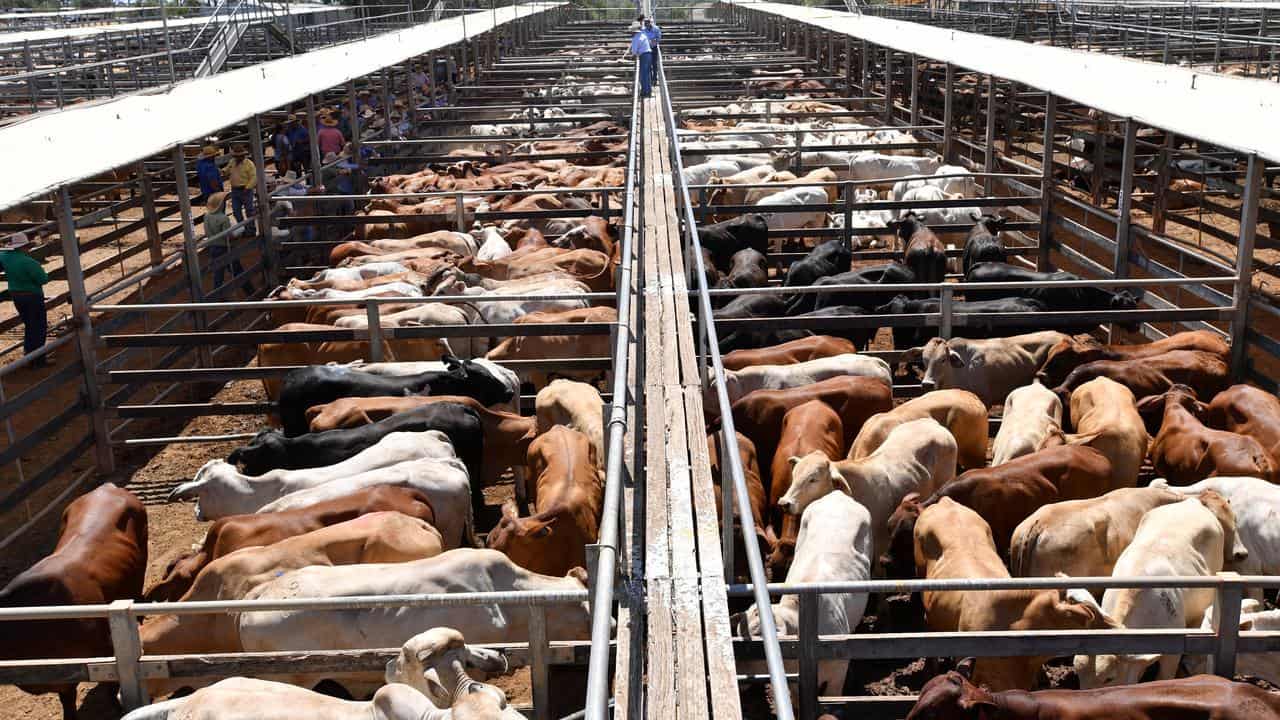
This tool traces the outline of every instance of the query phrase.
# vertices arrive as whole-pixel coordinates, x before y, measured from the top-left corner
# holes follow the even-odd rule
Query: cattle
[[[512,280],[532,278],[548,273],[563,273],[585,284],[594,292],[606,292],[611,290],[613,282],[612,264],[608,254],[590,249],[564,249],[556,247],[549,247],[510,255],[489,263],[481,263],[468,258],[459,262],[458,267],[465,272],[478,274],[484,277],[496,280]]]
[[[962,316],[966,334],[972,337],[999,337],[1038,324],[1032,317],[1018,323],[997,322],[985,316],[1020,314],[1028,316],[1045,312],[1047,308],[1043,303],[1029,298],[1006,298],[999,300],[953,302],[952,307],[953,316]],[[911,299],[903,295],[897,295],[891,302],[876,308],[874,312],[881,315],[924,314],[938,314],[941,310],[941,302],[937,299]],[[933,328],[905,327],[894,327],[893,332],[895,347],[909,347],[914,343],[927,342],[928,336],[934,333]]]
[[[1235,675],[1260,678],[1273,685],[1280,684],[1280,660],[1274,652],[1237,653],[1235,657]],[[1244,599],[1241,604],[1240,616],[1238,626],[1239,632],[1274,632],[1280,629],[1280,610],[1264,610],[1260,600]],[[1208,672],[1208,656],[1194,655],[1188,654],[1183,657],[1182,664],[1188,673],[1194,675]],[[1200,627],[1202,632],[1211,633],[1215,631],[1215,607],[1207,608]]]
[[[975,224],[970,230],[965,242],[962,254],[962,272],[967,276],[971,268],[980,263],[995,262],[1000,263],[1005,261],[1005,253],[999,234],[1008,222],[1007,218],[990,215],[975,215],[971,216]]]
[[[890,520],[890,539],[884,565],[888,570],[910,571],[914,523],[919,512],[947,497],[975,511],[988,523],[997,553],[1003,558],[1008,554],[1014,532],[1018,525],[1040,508],[1052,502],[1094,498],[1110,486],[1111,467],[1105,456],[1091,448],[1076,446],[1059,446],[1020,457],[1003,464],[969,470],[921,501],[908,498]]]
[[[1280,528],[1276,528],[1275,519],[1280,513],[1280,486],[1256,477],[1224,477],[1212,477],[1185,487],[1171,487],[1166,479],[1158,478],[1152,482],[1151,488],[1163,488],[1183,496],[1195,496],[1211,490],[1226,499],[1234,515],[1237,539],[1247,552],[1247,558],[1230,563],[1231,570],[1248,575],[1280,575]],[[1256,598],[1262,598],[1261,588],[1250,588],[1248,592]]]
[[[506,338],[485,355],[486,360],[504,362],[509,360],[607,358],[611,351],[611,335],[605,334],[521,335]],[[585,309],[530,314],[518,319],[516,324],[553,323],[617,323],[617,310],[609,307],[593,307]],[[595,370],[522,370],[520,374],[536,387],[544,387],[555,376],[569,376],[581,378],[589,378],[600,375],[603,371]]]
[[[1138,405],[1139,413],[1162,416],[1158,433],[1153,439],[1148,451],[1154,470],[1175,485],[1186,485],[1215,475],[1260,477],[1269,480],[1275,479],[1277,469],[1269,453],[1252,437],[1206,427],[1199,419],[1203,406],[1189,387],[1175,384],[1164,394],[1143,398]]]
[[[475,254],[477,260],[483,262],[494,262],[512,254],[513,250],[510,243],[506,240],[498,229],[494,227],[488,227],[481,230],[482,242]]]
[[[214,522],[208,529],[198,549],[181,555],[168,565],[162,579],[145,594],[148,602],[176,601],[188,590],[197,574],[210,562],[242,548],[268,545],[374,512],[393,511],[434,524],[435,518],[429,499],[421,493],[410,488],[387,486],[375,486],[333,500],[297,510],[266,514],[255,513],[225,517]]]
[[[309,408],[307,414],[310,431],[314,433],[343,428],[361,427],[420,406],[441,403],[458,404],[471,409],[480,419],[483,426],[484,448],[479,479],[487,486],[497,484],[507,469],[522,470],[528,444],[534,434],[535,422],[534,418],[485,407],[472,397],[444,395],[432,397],[409,396],[398,397],[345,398]]]
[[[1010,545],[1010,569],[1016,577],[1050,577],[1059,572],[1074,577],[1110,576],[1119,556],[1132,540],[1142,517],[1151,509],[1182,500],[1182,496],[1164,489],[1127,487],[1113,490],[1100,497],[1051,503],[1040,508],[1015,528]]]
[[[1114,577],[1212,576],[1231,563],[1245,560],[1247,553],[1236,537],[1234,517],[1225,499],[1213,492],[1207,491],[1194,498],[1154,508],[1143,516],[1132,541],[1117,560],[1113,572]],[[1099,609],[1117,627],[1133,629],[1176,628],[1197,627],[1206,609],[1212,604],[1215,594],[1213,588],[1107,588]],[[1104,654],[1095,656],[1076,655],[1074,664],[1082,689],[1132,684],[1141,680],[1150,665],[1158,665],[1156,680],[1173,678],[1180,655],[1126,655]],[[1082,598],[1092,601],[1092,597],[1082,592]]]
[[[925,225],[923,219],[913,212],[908,212],[899,220],[889,222],[888,226],[903,243],[903,262],[912,272],[919,283],[941,283],[945,279],[946,269],[946,249],[934,233]]]
[[[703,273],[702,277],[707,288],[712,289],[718,287],[722,280],[722,274],[716,266],[710,251],[705,247],[701,249]],[[694,248],[690,246],[685,248],[685,263],[687,270],[687,282],[689,288],[699,288],[697,257],[694,253]]]
[[[955,440],[947,430],[930,417],[909,421],[893,429],[880,447],[870,455],[860,460],[832,461],[820,452],[813,452],[801,458],[789,458],[792,468],[792,485],[778,503],[784,512],[798,516],[810,502],[830,492],[843,491],[866,507],[872,518],[873,547],[878,551],[888,546],[888,519],[906,495],[912,492],[927,495],[955,479],[957,448]]]
[[[715,309],[712,314],[715,320],[750,319],[760,317],[775,317],[785,315],[787,311],[787,303],[778,295],[753,295],[738,296],[722,307]]]
[[[446,369],[401,376],[372,373],[357,366],[314,365],[290,371],[284,377],[277,406],[285,435],[291,437],[307,432],[308,424],[305,414],[308,408],[345,397],[366,397],[408,395],[461,395],[473,397],[486,406],[511,401],[514,394],[509,386],[486,366],[472,361],[446,360]]]
[[[447,436],[455,452],[473,476],[480,477],[483,437],[482,425],[476,413],[467,407],[449,403],[434,403],[390,416],[369,425],[287,437],[275,430],[261,431],[245,445],[232,451],[226,461],[239,466],[246,475],[262,475],[272,470],[313,468],[340,463],[373,446],[393,432],[421,432],[435,429]]]
[[[965,390],[950,389],[933,391],[909,400],[890,411],[872,416],[863,426],[848,451],[848,459],[857,460],[867,457],[883,444],[891,430],[905,422],[929,416],[951,432],[957,443],[959,465],[963,468],[983,467],[986,463],[987,437],[987,408],[977,396]]]
[[[847,271],[852,261],[852,247],[846,239],[836,238],[823,243],[811,250],[805,257],[795,261],[789,266],[783,285],[793,287],[812,286],[819,278]]]
[[[565,425],[584,434],[589,440],[597,466],[603,469],[605,460],[603,409],[604,403],[599,391],[591,385],[566,379],[558,379],[539,391],[535,399],[536,434],[540,435],[547,432],[556,425]]]
[[[821,187],[804,186],[789,188],[770,195],[758,201],[755,205],[764,217],[770,230],[813,228],[825,227],[827,207],[830,203],[827,192]],[[797,206],[822,206],[815,210],[770,211],[770,207],[789,207]],[[781,250],[782,241],[780,237],[774,244],[774,250]]]
[[[1113,487],[1128,487],[1136,484],[1150,439],[1136,405],[1134,395],[1128,388],[1105,377],[1099,377],[1078,387],[1070,396],[1070,416],[1077,432],[1064,437],[1064,441],[1074,444],[1083,444],[1101,451],[1112,462]]]
[[[498,688],[474,680],[466,673],[466,669],[476,669],[486,673],[505,673],[509,668],[508,660],[498,650],[466,646],[464,635],[453,628],[437,627],[414,636],[403,644],[399,653],[387,666],[385,678],[388,683],[405,683],[431,699],[438,707],[451,709],[451,718],[475,717],[505,720],[520,720],[517,709],[507,706],[505,694]]]
[[[1252,438],[1269,454],[1275,467],[1280,467],[1280,401],[1272,394],[1252,386],[1240,384],[1232,386],[1215,396],[1205,410],[1205,420],[1210,427],[1235,433]]]
[[[141,598],[147,563],[148,534],[146,509],[135,495],[108,482],[73,500],[62,513],[57,543],[51,553],[12,579],[0,592],[0,608],[87,604],[105,605],[114,601]],[[0,659],[23,660],[112,656],[114,652],[106,618],[8,622],[0,638]],[[58,693],[65,720],[76,718],[76,683],[18,686],[31,694]]]
[[[470,642],[487,643],[521,641],[529,636],[529,606],[486,604],[407,607],[390,612],[384,609],[267,611],[241,613],[238,625],[238,642],[248,652],[276,652],[306,650],[337,650],[392,647],[425,627],[447,626],[458,629]],[[286,598],[330,598],[406,594],[430,594],[508,591],[559,591],[580,592],[586,589],[586,572],[576,567],[563,577],[539,575],[517,566],[504,554],[493,550],[460,548],[426,559],[403,563],[311,567],[290,571],[252,591],[246,600],[272,600]],[[569,640],[585,640],[590,635],[590,613],[586,602],[557,605],[556,612],[546,614],[547,637]],[[350,689],[361,679],[356,676],[342,683]],[[374,684],[381,684],[381,673],[372,676]]]
[[[756,447],[753,442],[739,431],[735,436],[741,466],[747,491],[757,543],[762,557],[767,557],[774,549],[775,541],[769,531],[766,515],[768,508],[768,495],[762,482]],[[723,483],[727,480],[731,483],[726,466],[721,462],[723,433],[718,432],[707,435],[709,458],[717,518],[723,523]],[[749,574],[742,534],[738,530],[741,526],[735,503],[734,510],[731,514],[735,526],[733,535],[735,564],[732,570],[735,579],[749,583]]]
[[[253,589],[288,571],[310,566],[329,566],[368,563],[397,563],[433,557],[448,549],[438,531],[423,521],[394,512],[376,512],[264,546],[244,548],[214,560],[203,569],[180,600],[186,602],[242,599]],[[178,654],[229,651],[217,641],[235,637],[236,614],[214,613],[191,615],[161,615],[148,619],[140,633],[145,652],[152,654]],[[163,688],[158,684],[149,689],[158,693]]]
[[[764,254],[768,249],[768,223],[761,214],[746,214],[730,220],[710,225],[698,226],[699,243],[711,253],[715,266],[719,268],[728,267],[734,254],[743,249],[752,249]]]
[[[802,457],[814,452],[823,454],[828,460],[840,459],[843,453],[843,427],[839,416],[832,408],[818,400],[811,400],[788,410],[784,415],[777,448],[773,455],[765,485],[769,493],[769,523],[777,539],[777,546],[769,561],[771,576],[776,578],[784,575],[795,541],[799,518],[781,509],[780,502],[790,489],[792,477],[790,457]]]
[[[780,365],[793,364],[815,359],[856,352],[854,345],[846,339],[824,335],[814,335],[766,348],[734,351],[722,356],[722,365],[727,370],[740,370],[746,367],[756,365]]]
[[[1060,384],[1072,370],[1081,365],[1098,360],[1129,360],[1155,356],[1174,350],[1198,350],[1226,358],[1229,350],[1227,343],[1216,332],[1202,331],[1181,332],[1153,342],[1131,345],[1104,345],[1091,335],[1079,335],[1072,337],[1065,337],[1048,352],[1041,370],[1042,378],[1046,385],[1052,387]]]
[[[503,504],[503,517],[487,538],[487,547],[506,553],[516,564],[531,571],[547,575],[563,575],[572,568],[586,566],[586,546],[597,540],[603,494],[603,487],[600,464],[586,435],[564,425],[556,425],[538,435],[529,446],[527,464],[533,479],[534,515],[520,518],[514,503]]]
[[[1176,384],[1188,386],[1199,396],[1212,396],[1226,387],[1229,381],[1229,367],[1223,358],[1217,355],[1200,351],[1177,350],[1141,359],[1093,361],[1079,366],[1071,371],[1055,390],[1061,397],[1083,384],[1098,377],[1107,377],[1126,386],[1139,398],[1163,394]]]
[[[1082,602],[1073,595],[1080,591],[1038,590],[957,591],[924,591],[923,600],[927,625],[933,632],[960,632],[1014,630],[1064,630],[1107,629],[1109,625],[1104,615],[1092,604]],[[951,579],[1008,578],[1009,574],[996,551],[989,526],[977,512],[946,496],[920,512],[914,531],[914,551],[917,574],[928,579]],[[1029,688],[1046,657],[995,657],[978,659],[974,671],[974,680],[996,690]]]
[[[865,291],[833,291],[799,294],[794,296],[789,305],[789,314],[839,305],[855,306],[861,308],[875,308],[889,301],[899,293],[895,290]],[[905,266],[894,262],[888,264],[862,268],[819,278],[813,283],[814,287],[849,285],[865,285],[911,283],[916,281],[914,273]]]
[[[760,252],[752,248],[745,248],[733,254],[728,272],[717,285],[722,289],[736,289],[762,287],[768,284],[768,275],[765,256]]]
[[[936,172],[941,165],[939,157],[919,157],[886,155],[873,152],[859,152],[852,157],[849,164],[850,180],[890,180],[919,175],[930,175]]]
[[[1280,717],[1280,700],[1274,694],[1249,684],[1208,675],[1146,683],[1140,685],[1088,690],[1045,690],[1034,692],[992,692],[971,683],[958,672],[948,672],[929,681],[922,690],[906,720],[960,720],[989,717],[1004,720],[1039,720],[1047,717],[1065,720],[1111,720],[1122,717],[1134,720],[1155,720],[1178,717],[1201,717],[1219,720],[1275,720]]]
[[[864,581],[871,578],[872,518],[865,507],[843,493],[832,492],[810,503],[803,511],[795,543],[795,556],[785,579],[786,584]],[[853,633],[861,620],[867,604],[866,593],[824,593],[817,596],[817,634],[822,635],[845,635]],[[800,634],[799,612],[800,595],[790,594],[782,597],[771,609],[779,634],[796,636]],[[848,660],[829,660],[818,663],[818,694],[828,695],[842,693],[848,666]],[[760,637],[759,609],[753,606],[742,616],[733,619],[738,637]]]
[[[893,201],[901,201],[908,190],[915,188],[929,186],[937,187],[947,194],[958,194],[964,197],[975,197],[977,193],[977,184],[968,169],[962,166],[942,165],[934,171],[935,176],[955,175],[959,177],[933,177],[907,181],[900,181],[894,184],[890,196]]]
[[[1001,425],[992,443],[992,465],[1000,465],[1016,458],[1036,452],[1052,442],[1061,442],[1062,402],[1055,394],[1036,380],[1031,384],[1013,390],[1004,401]]]
[[[878,328],[871,326],[856,326],[844,321],[868,313],[861,308],[848,306],[830,306],[817,310],[791,315],[788,329],[755,330],[752,323],[731,323],[736,329],[722,336],[720,342],[721,352],[728,352],[740,349],[754,349],[783,344],[813,336],[814,331],[800,326],[816,319],[823,331],[848,341],[855,349],[868,347]]]
[[[735,427],[754,442],[761,457],[772,458],[777,446],[783,419],[789,409],[813,399],[819,399],[833,408],[840,417],[844,433],[843,444],[848,446],[870,416],[890,410],[893,406],[890,386],[879,380],[863,377],[843,376],[804,386],[782,390],[761,390],[751,393],[734,403],[731,410]]]
[[[1031,383],[1050,348],[1067,336],[1054,330],[1035,333],[996,339],[934,338],[921,347],[908,349],[899,359],[905,364],[918,360],[925,366],[921,386],[925,392],[937,389],[958,388],[971,391],[988,406],[1001,403],[1013,389]]]
[[[371,357],[369,341],[364,340],[325,340],[327,341],[264,343],[258,345],[257,362],[259,367],[282,367],[323,363],[348,363],[367,360]],[[383,356],[392,361],[430,361],[450,356],[452,352],[449,343],[442,338],[411,338],[407,339],[384,339],[382,346]],[[275,329],[282,333],[307,332],[341,332],[345,330],[336,326],[307,323],[287,323]],[[274,400],[280,396],[280,381],[275,376],[262,378],[267,397]]]
[[[771,365],[749,366],[738,371],[725,370],[724,375],[725,391],[731,404],[751,392],[762,389],[783,389],[811,384],[833,377],[847,375],[870,377],[891,384],[892,376],[888,364],[882,359],[866,355],[844,354],[787,365]],[[710,409],[716,402],[716,386],[714,381],[704,390],[704,405]]]
[[[1137,307],[1139,298],[1124,290],[1113,293],[1098,287],[1056,287],[1052,285],[1039,285],[1029,287],[986,290],[965,290],[966,300],[993,300],[1014,296],[1038,300],[1053,310],[1131,310]],[[1065,271],[1039,272],[1001,262],[980,262],[965,271],[965,283],[1008,282],[1027,282],[1046,283],[1081,280],[1079,276]]]

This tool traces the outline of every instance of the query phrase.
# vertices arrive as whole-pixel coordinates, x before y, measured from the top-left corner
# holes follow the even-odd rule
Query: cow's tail
[[[178,710],[187,698],[179,698],[156,703],[139,708],[125,715],[121,720],[168,720],[172,711]]]
[[[1042,522],[1037,522],[1025,535],[1020,542],[1011,543],[1010,550],[1010,564],[1011,574],[1015,577],[1026,577],[1029,570],[1030,556],[1037,544],[1044,526]]]
[[[463,546],[471,548],[481,548],[486,547],[479,540],[475,532],[475,517],[474,504],[469,496],[466,504],[467,505],[463,531]],[[472,482],[479,482],[478,476]]]

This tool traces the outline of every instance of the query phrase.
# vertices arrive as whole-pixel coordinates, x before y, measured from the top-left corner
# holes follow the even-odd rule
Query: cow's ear
[[[834,462],[829,463],[829,472],[833,482],[833,486],[837,489],[842,491],[847,495],[852,496],[853,494],[850,486],[848,482],[843,476]]]
[[[801,458],[793,455],[787,458],[789,465],[793,468],[800,462]]]
[[[962,356],[956,351],[951,348],[948,352],[948,361],[951,367],[956,368],[962,368],[964,363]]]
[[[972,657],[965,657],[958,662],[954,670],[967,680],[971,680],[976,664],[976,658]]]
[[[976,223],[982,221],[982,215],[978,213],[970,211],[969,215],[970,219]]]

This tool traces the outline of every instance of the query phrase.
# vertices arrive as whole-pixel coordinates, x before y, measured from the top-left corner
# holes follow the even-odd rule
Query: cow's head
[[[502,505],[502,516],[499,522],[487,536],[486,547],[505,553],[513,563],[522,567],[536,569],[545,565],[550,555],[554,554],[553,542],[555,538],[556,524],[561,515],[559,512],[546,512],[530,517],[519,517],[515,503],[509,502]],[[554,558],[557,563],[562,559]]]
[[[793,456],[787,459],[791,467],[792,482],[787,492],[778,502],[780,509],[787,514],[800,515],[813,502],[838,489],[848,494],[852,494],[850,487],[835,464],[822,451],[814,451],[802,457]]]
[[[1009,219],[1003,217],[992,215],[985,215],[974,212],[970,212],[970,217],[975,223],[975,230],[980,227],[993,236],[1004,230]]]
[[[908,210],[902,214],[900,218],[887,222],[886,225],[904,244],[908,242],[915,233],[926,227],[924,219],[913,210]]]
[[[437,627],[410,638],[404,643],[398,655],[387,663],[385,674],[385,682],[405,684],[416,689],[440,707],[457,707],[456,703],[472,704],[480,702],[489,707],[506,708],[506,697],[498,688],[475,680],[470,676],[470,670],[496,674],[506,672],[508,668],[507,659],[494,649],[468,647],[461,633],[455,629],[447,627]]]
[[[957,671],[953,671],[935,677],[924,685],[915,704],[907,716],[907,720],[974,720],[992,715],[997,709],[993,696],[986,690],[971,683],[967,676]]]
[[[245,474],[258,475],[284,466],[287,455],[287,441],[282,432],[272,429],[260,432],[246,444],[234,450],[228,455],[227,462],[233,465],[238,465]]]
[[[888,519],[889,541],[885,550],[878,559],[878,563],[884,572],[886,577],[892,579],[909,579],[915,577],[915,568],[914,529],[919,515],[925,504],[918,493],[908,493]]]
[[[1085,363],[1106,359],[1108,351],[1106,347],[1091,335],[1084,334],[1062,339],[1051,347],[1037,376],[1046,386],[1053,387],[1061,383],[1074,368]]]
[[[487,406],[511,402],[514,397],[515,388],[519,388],[519,381],[513,372],[487,360],[468,360],[459,364],[468,381],[468,394]]]
[[[921,389],[926,392],[957,386],[957,371],[966,367],[966,360],[958,347],[948,340],[940,338],[931,338],[921,351],[921,359],[925,370],[921,380]]]

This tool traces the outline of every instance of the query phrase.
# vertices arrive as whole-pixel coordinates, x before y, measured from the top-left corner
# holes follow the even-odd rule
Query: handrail
[[[227,6],[227,0],[219,0],[208,16],[205,22],[201,24],[200,28],[196,32],[188,46],[188,49],[194,48],[197,44],[205,31],[214,20],[218,18],[220,11]]]
[[[632,123],[628,145],[626,185],[622,200],[625,209],[622,230],[620,261],[617,278],[617,310],[613,354],[613,383],[609,411],[606,453],[605,494],[596,546],[598,553],[592,609],[591,647],[588,664],[587,696],[584,709],[587,720],[608,720],[609,645],[620,539],[619,535],[625,439],[628,427],[627,418],[629,351],[633,336],[630,324],[633,247],[635,236],[635,188],[637,173],[643,170],[637,167],[643,108],[639,95],[639,74],[637,70],[632,85]]]
[[[659,55],[657,69],[658,84],[664,106],[664,117],[671,146],[673,186],[678,187],[678,203],[683,206],[684,222],[696,268],[700,325],[707,344],[706,353],[710,360],[712,377],[716,379],[715,390],[722,420],[723,443],[722,470],[728,468],[741,526],[755,602],[758,609],[766,661],[777,720],[794,720],[795,716],[779,641],[769,596],[765,589],[765,573],[758,545],[754,540],[756,533],[745,478],[741,464],[730,403],[727,394],[719,342],[714,325],[701,244],[688,189],[685,184],[675,117],[667,90],[667,82]],[[729,502],[724,502],[723,509],[726,525],[732,526],[733,511]],[[722,486],[731,486],[722,479]]]

